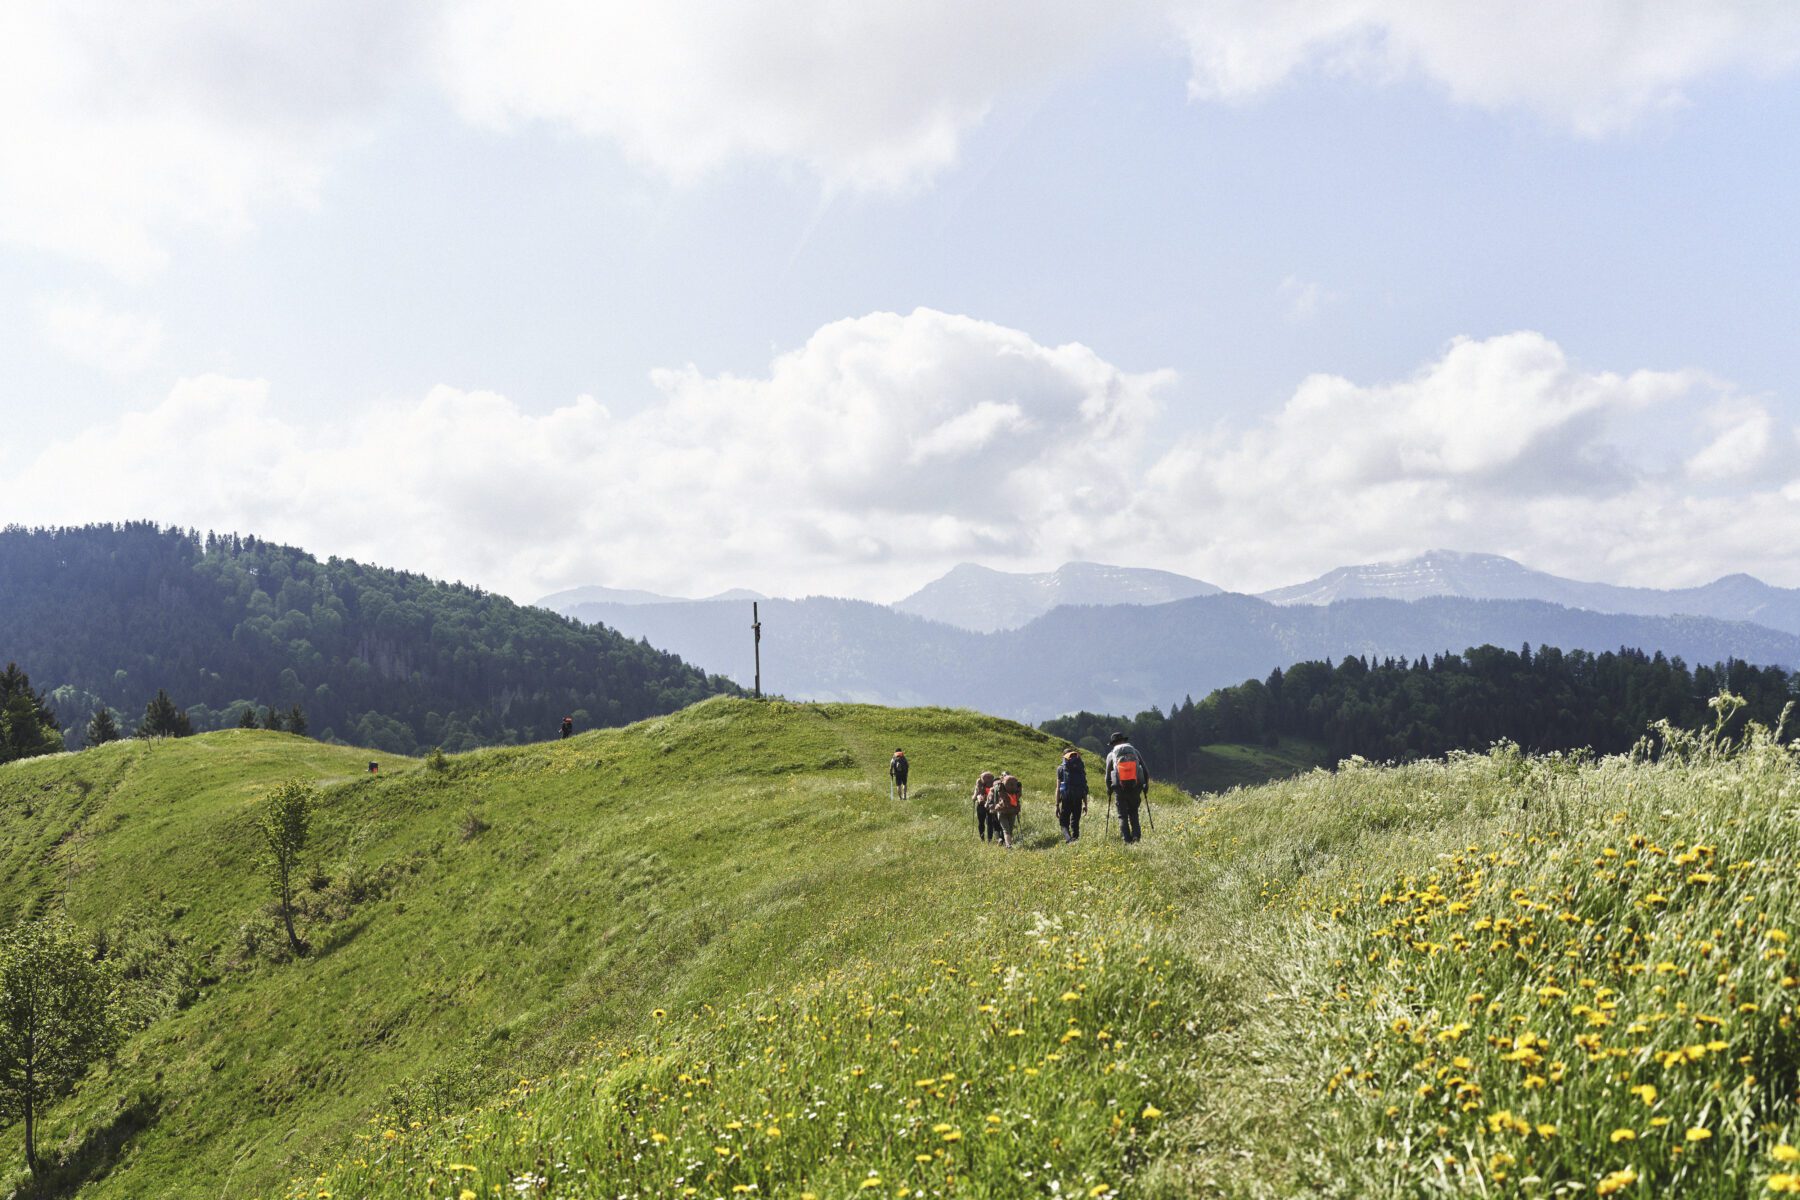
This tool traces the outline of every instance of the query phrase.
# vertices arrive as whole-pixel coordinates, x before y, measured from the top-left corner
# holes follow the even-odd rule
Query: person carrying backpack
[[[976,782],[973,798],[978,836],[984,843],[993,840],[998,832],[998,824],[993,821],[989,806],[991,798],[991,793],[996,777],[991,771],[983,771]]]
[[[897,748],[894,752],[890,764],[890,775],[896,788],[900,800],[907,800],[907,784],[909,765],[903,750]]]
[[[1084,761],[1079,750],[1071,747],[1065,753],[1057,769],[1057,808],[1058,820],[1066,844],[1079,839],[1081,817],[1086,811],[1089,793]]]
[[[561,720],[560,731],[561,738],[566,739],[572,735],[573,729],[573,720],[572,716],[566,716]]]
[[[1009,772],[1003,770],[991,791],[992,810],[998,825],[999,836],[1002,843],[1009,850],[1015,847],[1014,834],[1022,805],[1022,782]]]
[[[1127,843],[1134,843],[1142,839],[1138,811],[1149,790],[1150,776],[1141,756],[1122,732],[1115,732],[1110,739],[1110,748],[1106,758],[1105,775],[1107,786],[1117,807],[1122,838]]]

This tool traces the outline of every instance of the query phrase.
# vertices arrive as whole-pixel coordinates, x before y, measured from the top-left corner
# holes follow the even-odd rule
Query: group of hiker
[[[1151,777],[1142,756],[1123,733],[1113,733],[1105,759],[1104,776],[1106,790],[1119,823],[1120,836],[1126,844],[1141,841],[1140,809],[1146,807]],[[1024,788],[1018,777],[1006,770],[984,770],[976,781],[972,797],[978,839],[1011,849],[1015,846]],[[1057,768],[1056,803],[1058,822],[1065,843],[1072,843],[1081,837],[1081,822],[1090,801],[1090,791],[1085,762],[1079,749],[1071,747],[1065,751]],[[903,750],[895,750],[888,770],[898,799],[906,799],[909,765]]]

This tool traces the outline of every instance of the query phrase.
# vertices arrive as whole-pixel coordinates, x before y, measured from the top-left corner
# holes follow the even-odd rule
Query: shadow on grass
[[[104,1177],[116,1166],[130,1140],[153,1123],[161,1106],[160,1096],[141,1091],[136,1098],[118,1111],[104,1124],[88,1130],[77,1145],[61,1153],[49,1152],[43,1155],[43,1166],[38,1175],[26,1179],[12,1195],[13,1200],[59,1200]]]

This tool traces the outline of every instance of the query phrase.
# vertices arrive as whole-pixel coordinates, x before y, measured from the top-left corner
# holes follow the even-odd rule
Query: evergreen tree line
[[[1589,749],[1601,754],[1627,751],[1657,719],[1692,728],[1712,719],[1708,701],[1723,688],[1747,699],[1740,718],[1775,726],[1800,683],[1800,674],[1733,661],[1690,669],[1681,659],[1629,649],[1597,654],[1526,645],[1518,652],[1487,646],[1415,660],[1347,657],[1339,664],[1312,660],[1174,706],[1166,714],[1155,708],[1129,718],[1083,712],[1046,722],[1041,728],[1057,737],[1088,746],[1103,746],[1111,732],[1122,731],[1174,780],[1204,777],[1205,745],[1223,743],[1274,745],[1284,736],[1311,741],[1330,762],[1356,755],[1372,761],[1402,761],[1441,756],[1453,750],[1482,750],[1507,739],[1529,752]]]
[[[153,729],[169,735],[257,723],[408,755],[439,745],[451,751],[543,739],[569,714],[580,728],[620,724],[669,712],[735,686],[643,643],[475,588],[336,558],[322,561],[303,551],[249,536],[164,528],[148,522],[66,528],[0,530],[0,660],[18,660],[37,679],[42,706],[69,749],[89,742],[90,715],[120,733],[131,716],[156,705]]]

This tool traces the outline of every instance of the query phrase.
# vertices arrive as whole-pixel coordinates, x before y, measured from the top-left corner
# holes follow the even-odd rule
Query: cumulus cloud
[[[1076,558],[1172,567],[1251,591],[1335,567],[1443,546],[1511,553],[1540,568],[1624,582],[1675,584],[1748,569],[1791,584],[1800,553],[1800,468],[1739,430],[1749,426],[1791,446],[1794,430],[1700,371],[1592,371],[1536,332],[1455,341],[1409,377],[1380,383],[1311,376],[1268,421],[1178,438],[1163,410],[1174,380],[1167,372],[1123,370],[1081,344],[1050,346],[995,323],[923,309],[833,322],[753,376],[713,375],[685,366],[653,375],[654,403],[623,417],[589,396],[538,414],[501,395],[440,387],[413,401],[374,403],[349,424],[326,427],[288,420],[267,383],[210,376],[184,381],[154,407],[61,441],[25,467],[18,520],[114,520],[131,513],[194,526],[253,530],[312,548],[484,583],[527,598],[563,585],[598,582],[699,594],[737,585],[790,593],[898,594],[961,559],[1032,568]],[[1653,420],[1692,437],[1702,466],[1641,451],[1632,431]],[[1723,469],[1741,453],[1759,464],[1748,477]]]
[[[162,344],[162,323],[153,316],[114,310],[93,295],[62,295],[39,304],[40,327],[48,343],[67,358],[115,375],[129,375],[142,370],[153,361]]]
[[[313,204],[338,156],[394,119],[396,97],[435,88],[464,119],[491,130],[540,126],[617,145],[631,159],[678,181],[747,160],[795,167],[830,188],[915,189],[958,160],[967,136],[1001,103],[1054,89],[1121,52],[1148,58],[1183,46],[1191,64],[1190,95],[1201,101],[1254,98],[1309,70],[1346,74],[1375,83],[1423,78],[1456,102],[1494,110],[1523,109],[1584,134],[1607,134],[1682,102],[1693,83],[1726,72],[1775,73],[1800,62],[1800,7],[1761,0],[1526,0],[1513,4],[1416,0],[914,0],[789,0],[770,6],[707,0],[407,0],[250,6],[223,0],[148,5],[124,0],[19,0],[0,9],[0,239],[101,264],[129,276],[155,270],[184,231],[243,232],[270,208]]]
[[[950,0],[844,4],[831,0],[792,0],[776,6],[682,0],[646,5],[625,0],[462,0],[454,5],[440,49],[440,77],[467,117],[492,126],[541,120],[616,142],[632,157],[679,178],[741,158],[799,162],[830,185],[880,189],[910,186],[954,162],[961,138],[1008,91],[1040,87],[1091,61],[1097,51],[1150,28],[1145,0],[1109,6],[1066,0],[1032,3]]]
[[[230,234],[245,230],[267,205],[311,204],[334,153],[364,135],[370,115],[390,87],[393,61],[407,62],[404,46],[416,33],[414,4],[368,5],[345,0],[294,6],[247,6],[224,0],[197,0],[177,5],[48,0],[23,0],[0,9],[0,239],[92,262],[128,276],[140,276],[166,262],[170,237],[191,228]]]
[[[1472,0],[1179,0],[1175,15],[1193,59],[1189,93],[1200,99],[1239,100],[1264,93],[1303,71],[1314,70],[1380,82],[1418,78],[1437,86],[1456,102],[1493,110],[1522,108],[1583,135],[1600,136],[1628,128],[1649,113],[1687,103],[1685,88],[1717,72],[1742,71],[1765,74],[1790,69],[1800,58],[1800,8],[1757,0],[1594,0],[1574,6],[1557,0],[1521,0],[1501,5]]]

